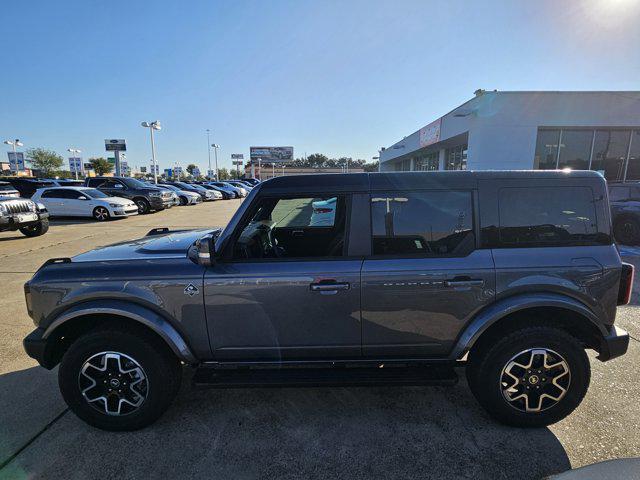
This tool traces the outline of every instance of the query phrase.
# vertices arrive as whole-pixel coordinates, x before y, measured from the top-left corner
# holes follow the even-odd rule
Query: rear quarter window
[[[498,235],[499,245],[503,247],[530,247],[575,246],[605,244],[609,243],[609,235],[598,233],[595,203],[592,190],[588,187],[544,187],[528,188],[510,187],[499,189],[499,217],[500,221]]]

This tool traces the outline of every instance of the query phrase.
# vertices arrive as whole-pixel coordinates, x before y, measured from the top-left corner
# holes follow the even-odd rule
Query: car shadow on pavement
[[[65,414],[10,463],[0,474],[40,478],[54,471],[59,478],[365,478],[473,478],[536,479],[570,469],[570,463],[562,445],[549,429],[517,429],[496,424],[478,407],[463,380],[456,387],[365,387],[195,390],[190,387],[189,374],[186,370],[183,388],[175,404],[157,423],[141,431],[125,433],[104,432],[87,426],[70,413]],[[5,377],[0,377],[0,392],[5,389]]]

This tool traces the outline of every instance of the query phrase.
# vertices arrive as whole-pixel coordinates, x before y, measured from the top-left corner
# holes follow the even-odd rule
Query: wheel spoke
[[[102,352],[94,355],[85,361],[80,371],[78,380],[81,394],[92,407],[105,414],[115,416],[128,414],[138,409],[146,399],[149,390],[147,378],[143,369],[133,358],[118,352]]]
[[[508,361],[502,371],[500,378],[500,385],[503,396],[510,406],[526,413],[537,413],[552,407],[558,403],[567,393],[570,382],[570,370],[567,362],[562,356],[551,350],[543,348],[532,348],[517,354]]]

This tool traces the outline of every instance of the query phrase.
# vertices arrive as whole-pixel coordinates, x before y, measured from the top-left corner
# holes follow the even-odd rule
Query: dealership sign
[[[75,172],[82,173],[83,171],[83,165],[82,158],[78,157],[70,157],[69,160],[69,164],[70,170],[71,172]]]
[[[438,119],[419,130],[419,139],[420,147],[425,147],[440,141],[441,119]]]
[[[268,163],[281,163],[293,161],[293,147],[250,147],[250,158],[253,162],[259,160]]]
[[[16,172],[25,170],[25,166],[24,153],[22,152],[7,152],[9,161],[10,169],[12,172]]]
[[[231,154],[231,159],[234,160],[239,160],[244,159],[244,155],[242,154]]]
[[[126,151],[126,143],[124,139],[105,139],[105,147],[106,151]]]

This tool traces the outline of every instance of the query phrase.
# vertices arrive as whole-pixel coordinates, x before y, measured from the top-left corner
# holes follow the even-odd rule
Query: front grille
[[[32,211],[31,207],[31,203],[26,201],[13,201],[5,203],[7,209],[9,214],[23,213],[27,213]]]

